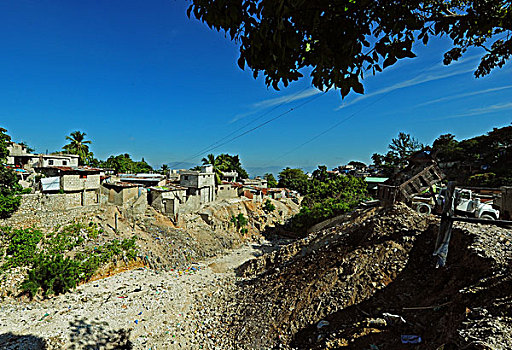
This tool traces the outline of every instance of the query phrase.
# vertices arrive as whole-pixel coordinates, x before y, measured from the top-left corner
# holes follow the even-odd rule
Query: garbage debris
[[[320,329],[324,327],[329,326],[329,322],[325,320],[320,321],[317,325],[317,328]]]
[[[401,335],[401,342],[404,344],[417,344],[421,343],[422,339],[421,336],[415,335]]]

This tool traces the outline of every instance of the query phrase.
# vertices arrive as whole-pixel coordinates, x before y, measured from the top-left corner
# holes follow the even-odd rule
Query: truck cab
[[[499,211],[495,209],[490,205],[486,203],[482,203],[480,199],[475,197],[474,193],[470,190],[466,189],[458,189],[458,201],[455,207],[455,212],[461,215],[472,217],[485,219],[492,220],[497,220],[499,217]]]

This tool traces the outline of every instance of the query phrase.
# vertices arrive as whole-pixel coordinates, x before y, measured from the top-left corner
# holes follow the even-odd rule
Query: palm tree
[[[209,164],[213,166],[213,171],[215,175],[215,181],[217,185],[221,183],[222,172],[219,168],[221,162],[221,158],[220,160],[218,156],[217,158],[212,154],[208,154],[207,156],[202,159],[203,166]]]
[[[169,166],[166,164],[162,164],[160,171],[160,173],[164,175],[168,173],[167,172],[169,171]]]
[[[86,133],[84,133],[79,131],[75,131],[70,134],[70,136],[66,136],[66,140],[70,140],[70,143],[64,146],[63,145],[63,150],[71,154],[75,154],[79,156],[79,164],[84,165],[82,164],[87,164],[92,155],[87,144],[91,144],[91,141],[85,139]]]

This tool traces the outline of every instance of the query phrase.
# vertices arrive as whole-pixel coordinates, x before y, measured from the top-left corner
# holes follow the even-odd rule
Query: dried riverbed
[[[137,349],[214,349],[218,340],[218,322],[210,325],[213,319],[218,320],[216,306],[211,301],[230,291],[236,280],[234,268],[255,256],[260,255],[262,250],[271,249],[268,245],[245,245],[220,258],[194,264],[184,270],[161,272],[145,268],[122,272],[116,275],[79,286],[75,291],[42,301],[26,302],[11,300],[0,305],[0,349],[81,349],[85,348],[98,349],[130,348]]]

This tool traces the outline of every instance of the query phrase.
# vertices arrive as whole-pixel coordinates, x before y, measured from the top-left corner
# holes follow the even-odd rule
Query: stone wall
[[[85,178],[81,180],[84,182],[84,188],[88,190],[93,189],[98,189],[100,186],[100,175],[98,174],[91,174],[93,175],[89,175]]]
[[[223,185],[219,185],[217,188],[216,196],[218,200],[227,199],[237,198],[238,196],[238,190],[237,188],[227,184]]]
[[[83,184],[81,180],[79,175],[64,175],[62,176],[61,177],[61,189],[65,191],[78,191],[83,189]]]
[[[17,212],[25,212],[29,213],[33,212],[50,211],[64,211],[72,208],[81,207],[82,205],[82,192],[74,192],[76,193],[52,194],[26,194],[21,196],[21,205]],[[95,204],[97,196],[95,192],[91,192],[88,196],[93,197]]]
[[[99,193],[95,191],[86,191],[84,192],[83,193],[83,200],[82,202],[83,206],[86,206],[99,204]]]

